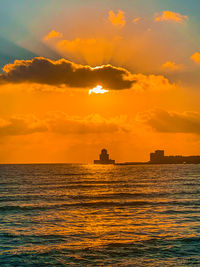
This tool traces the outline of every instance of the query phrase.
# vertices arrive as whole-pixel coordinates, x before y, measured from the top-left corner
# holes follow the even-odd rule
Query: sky
[[[0,163],[92,163],[98,156],[102,148],[107,148],[111,158],[118,162],[131,161],[149,161],[149,153],[157,149],[164,149],[167,155],[200,155],[200,108],[199,104],[200,90],[200,20],[199,16],[200,2],[184,0],[100,0],[47,0],[43,1],[37,0],[8,0],[1,3],[0,18],[0,97],[1,104],[0,113]]]

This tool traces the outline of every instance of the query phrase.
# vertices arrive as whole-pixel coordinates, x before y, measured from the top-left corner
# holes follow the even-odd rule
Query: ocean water
[[[36,164],[34,165],[0,165],[0,266],[144,266],[200,266],[200,165],[111,166],[55,164]]]

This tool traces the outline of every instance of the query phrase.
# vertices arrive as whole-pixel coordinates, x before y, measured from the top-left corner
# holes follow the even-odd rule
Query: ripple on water
[[[48,164],[46,165],[0,165],[0,176],[0,260],[1,266],[99,266],[103,265],[132,266],[200,266],[200,232],[199,228],[200,202],[199,198],[200,186],[199,180],[200,176],[200,165],[126,166],[109,166]]]

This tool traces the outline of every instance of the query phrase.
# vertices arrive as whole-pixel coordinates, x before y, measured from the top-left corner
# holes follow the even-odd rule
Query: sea
[[[134,166],[112,165],[50,164],[33,164],[19,165],[12,164],[8,165],[0,165],[0,266],[112,266],[200,266],[200,165],[142,165]]]

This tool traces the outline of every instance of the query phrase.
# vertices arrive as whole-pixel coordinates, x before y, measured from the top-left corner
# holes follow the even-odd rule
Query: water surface
[[[177,165],[113,166],[54,164],[36,164],[34,165],[0,165],[0,266],[109,266],[200,266],[200,165]]]

